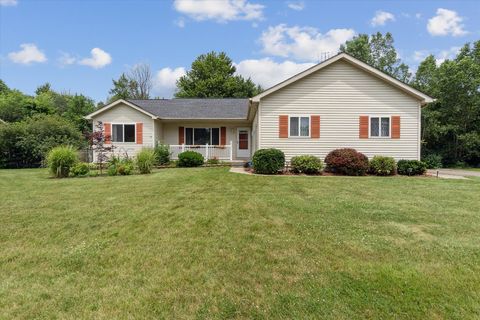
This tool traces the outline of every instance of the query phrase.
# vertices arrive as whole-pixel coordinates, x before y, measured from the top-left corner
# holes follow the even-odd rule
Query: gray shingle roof
[[[161,118],[168,119],[247,119],[248,111],[249,99],[236,99],[232,98],[218,99],[185,99],[154,99],[144,100],[128,99],[128,101],[148,112]]]

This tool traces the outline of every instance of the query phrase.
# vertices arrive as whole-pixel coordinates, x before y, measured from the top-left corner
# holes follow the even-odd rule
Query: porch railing
[[[232,143],[230,140],[230,144],[226,145],[184,145],[186,144],[178,145],[170,145],[171,159],[178,160],[178,154],[185,151],[194,151],[202,154],[205,159],[209,159],[228,160],[233,161],[233,154]]]

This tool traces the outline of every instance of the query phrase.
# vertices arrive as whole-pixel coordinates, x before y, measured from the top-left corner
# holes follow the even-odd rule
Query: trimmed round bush
[[[52,173],[55,177],[60,178],[68,177],[71,169],[78,161],[78,156],[77,152],[75,148],[71,146],[60,146],[52,148],[48,153],[46,160],[47,165]]]
[[[197,152],[193,151],[184,151],[178,155],[178,159],[177,164],[178,167],[197,167],[203,165],[204,161],[204,159],[203,155]]]
[[[422,175],[426,172],[427,166],[424,162],[416,160],[399,160],[397,164],[397,172],[401,175]]]
[[[330,172],[352,176],[358,176],[365,175],[369,168],[368,157],[352,148],[345,148],[341,149],[337,149],[330,152],[325,159],[325,163],[327,164],[327,168]]]
[[[272,148],[270,149],[260,149],[255,152],[253,158],[253,166],[255,173],[264,174],[275,174],[284,167],[285,161],[285,156],[282,151],[277,149]]]
[[[87,176],[90,171],[90,164],[88,163],[83,162],[79,162],[75,164],[71,170],[71,174],[76,177],[79,176]]]
[[[149,174],[156,163],[156,157],[155,152],[153,149],[149,148],[145,148],[136,154],[136,165],[138,169],[141,174]]]
[[[441,156],[437,154],[428,154],[430,155],[426,155],[422,160],[426,165],[428,169],[432,169],[441,168],[442,166],[442,156]]]
[[[312,155],[302,155],[300,156],[296,156],[291,159],[291,168],[292,172],[297,173],[312,174],[316,174],[320,173],[323,167],[323,163],[319,158]]]
[[[396,163],[394,159],[395,158],[383,156],[374,156],[370,161],[370,171],[371,173],[379,176],[383,176],[394,175],[396,172]]]

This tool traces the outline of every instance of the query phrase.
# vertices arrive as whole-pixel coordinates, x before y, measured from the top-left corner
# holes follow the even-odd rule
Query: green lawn
[[[219,319],[229,318],[252,319],[305,319],[320,318],[343,319],[472,319],[480,317],[480,179],[462,180],[443,180],[431,178],[387,177],[284,177],[252,176],[229,173],[227,168],[165,169],[146,176],[83,178],[58,180],[49,178],[46,170],[0,170],[0,318],[113,319],[118,318]]]

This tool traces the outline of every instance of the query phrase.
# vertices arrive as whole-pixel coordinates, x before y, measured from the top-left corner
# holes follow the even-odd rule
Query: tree
[[[364,62],[404,82],[408,82],[411,76],[411,74],[407,65],[401,62],[395,49],[393,36],[388,32],[384,35],[378,32],[369,36],[366,34],[360,34],[347,42],[343,45],[340,46],[340,51],[347,53]]]
[[[98,163],[101,175],[103,171],[103,167],[105,163],[110,157],[110,153],[112,153],[115,147],[113,144],[106,145],[106,141],[111,139],[111,137],[106,135],[104,130],[104,126],[101,121],[97,121],[95,126],[95,130],[89,135],[89,140],[90,146],[92,151],[96,153],[96,162]]]
[[[138,64],[133,67],[129,73],[128,77],[134,85],[134,94],[133,98],[138,99],[150,99],[150,93],[152,86],[152,73],[149,65],[145,64]]]
[[[152,74],[150,66],[146,64],[137,64],[127,73],[129,74],[122,73],[118,80],[113,80],[113,88],[109,92],[110,95],[109,102],[112,102],[119,99],[149,99],[152,86]]]
[[[133,98],[133,93],[135,90],[135,83],[133,83],[123,72],[122,74],[118,80],[112,80],[113,84],[113,88],[108,93],[112,96],[109,98],[109,102],[111,102],[120,99],[124,99]]]
[[[36,95],[40,95],[42,93],[47,93],[52,91],[50,83],[46,82],[45,84],[38,86],[35,92]]]
[[[56,146],[67,144],[77,147],[85,146],[85,141],[81,134],[71,122],[57,115],[43,115],[39,114],[28,118],[22,121],[0,126],[0,166],[10,168],[35,167],[40,166],[42,161],[49,150]]]
[[[437,100],[423,109],[422,115],[424,147],[422,149],[423,154],[437,154],[441,155],[445,164],[454,164],[458,162],[465,162],[471,165],[480,165],[480,41],[476,41],[473,45],[467,44],[462,48],[456,58],[452,60],[447,60],[437,67],[433,57],[427,57],[420,65],[412,83],[417,87],[432,95]]]
[[[236,69],[231,59],[223,52],[217,53],[213,51],[209,53],[200,55],[191,65],[191,70],[177,81],[177,90],[175,94],[177,98],[238,98],[252,97],[262,91],[261,87],[254,84],[250,78],[246,79],[239,75],[235,75]]]

